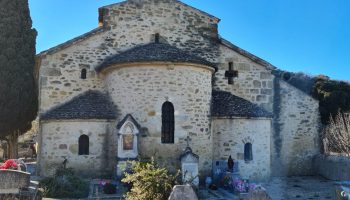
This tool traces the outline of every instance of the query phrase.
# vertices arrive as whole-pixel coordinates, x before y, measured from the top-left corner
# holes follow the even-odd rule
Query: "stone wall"
[[[6,191],[7,189],[9,193],[11,190],[13,191],[16,191],[17,189],[17,193],[21,188],[28,188],[30,183],[30,174],[22,171],[14,170],[6,170],[2,169],[1,171],[0,169],[0,180],[2,180],[0,186],[0,194],[2,193],[6,193]]]
[[[116,160],[117,151],[116,146],[117,136],[110,129],[110,122],[102,121],[93,121],[85,120],[83,121],[51,121],[43,122],[41,126],[41,140],[40,159],[40,175],[45,176],[49,176],[53,175],[56,169],[61,166],[65,158],[68,160],[67,167],[72,167],[79,174],[91,177],[102,175],[106,173],[111,173]],[[84,134],[89,136],[89,155],[78,155],[78,138]],[[112,155],[109,151],[114,151]]]
[[[191,53],[199,56],[215,63],[219,54],[218,48],[216,47],[218,35],[217,26],[219,19],[175,0],[130,0],[128,1],[100,8],[102,15],[103,27],[108,30],[108,43],[122,50],[127,49],[136,44],[144,44],[154,40],[154,34],[159,33],[161,37],[161,42],[165,42]]]
[[[156,158],[164,160],[170,166],[175,166],[179,167],[179,157],[185,148],[187,143],[183,140],[188,136],[192,137],[191,146],[194,152],[200,156],[200,170],[202,174],[210,172],[211,164],[211,157],[212,145],[210,127],[210,114],[211,92],[212,94],[211,83],[212,69],[201,66],[197,66],[170,64],[140,64],[136,66],[117,68],[107,73],[106,78],[109,93],[120,112],[120,116],[123,117],[128,114],[132,114],[139,124],[148,130],[140,138],[140,145],[139,152],[145,156],[151,156],[156,155]],[[175,144],[161,144],[161,110],[163,103],[169,100],[175,108]]]
[[[217,30],[219,19],[174,0],[131,0],[100,8],[100,17],[101,27],[75,40],[40,54],[37,59],[37,64],[39,72],[39,112],[43,112],[76,96],[90,89],[99,90],[109,90],[117,106],[121,108],[121,117],[131,113],[145,129],[140,141],[140,151],[147,155],[152,155],[156,152],[159,159],[163,159],[173,166],[177,166],[177,156],[181,153],[185,146],[184,138],[189,134],[192,139],[191,143],[195,153],[200,155],[200,168],[207,173],[211,167],[212,149],[212,140],[210,118],[210,104],[212,85],[212,73],[208,70],[192,66],[137,66],[138,68],[125,68],[112,72],[107,78],[102,74],[97,74],[94,69],[102,63],[106,58],[141,44],[153,42],[155,33],[160,33],[160,41],[174,46],[218,64],[218,70],[214,78],[214,89],[228,91],[238,96],[258,104],[275,115],[274,132],[271,142],[272,148],[274,172],[282,170],[284,174],[310,174],[312,170],[310,158],[318,152],[318,126],[319,122],[318,111],[318,102],[300,91],[284,82],[276,84],[276,80],[272,74],[270,69],[246,57],[224,44],[220,44]],[[166,145],[160,144],[160,109],[167,96],[173,102],[176,110],[175,145]],[[229,85],[224,75],[228,67],[228,62],[234,62],[234,69],[238,71],[238,78],[234,79],[235,84]],[[52,130],[55,125],[64,127],[63,122],[42,124],[43,130],[49,129],[45,134],[57,134],[61,132]],[[62,160],[61,153],[49,152],[52,160]],[[87,69],[87,79],[80,79],[81,69]],[[53,145],[53,142],[43,138],[44,144]],[[117,154],[112,146],[108,155]],[[72,122],[67,122],[69,127],[73,130]],[[49,155],[42,154],[46,161]],[[72,135],[77,134],[75,128]],[[70,155],[69,151],[65,152]]]
[[[331,180],[344,181],[349,181],[350,179],[350,157],[342,156],[332,156],[322,155],[318,155],[314,157],[313,162],[313,166],[316,173],[317,174]]]
[[[276,93],[275,106],[275,122],[274,126],[275,130],[274,136],[272,140],[273,164],[273,170],[276,175],[313,175],[312,164],[312,158],[320,152],[319,130],[320,120],[318,106],[318,101],[296,88],[281,80],[277,83],[279,87]]]
[[[220,160],[227,160],[230,155],[231,155],[233,159],[239,162],[240,175],[244,178],[248,178],[252,180],[265,180],[269,179],[271,171],[270,170],[271,166],[270,149],[271,125],[271,119],[252,119],[236,118],[234,119],[214,119],[212,123],[213,139],[213,158]],[[253,161],[244,161],[244,145],[248,142],[252,144]]]
[[[263,107],[268,111],[272,112],[273,108],[273,82],[274,76],[272,75],[270,70],[263,66],[254,62],[246,57],[241,55],[224,45],[220,45],[220,55],[219,60],[218,71],[215,75],[214,88],[218,90],[228,91],[235,95],[243,98],[247,100],[255,103]],[[233,68],[238,71],[238,77],[234,79],[234,84],[232,85],[228,84],[228,80],[225,76],[225,71],[228,71],[229,62],[233,62],[234,65]]]
[[[93,45],[88,43],[79,45],[73,46],[58,53],[53,55],[48,55],[43,58],[42,57],[40,70],[39,101],[39,112],[45,111],[54,106],[66,101],[79,94],[91,89],[102,89],[104,86],[94,70],[94,68],[101,60],[101,56],[105,51],[90,45]],[[82,79],[80,78],[82,69],[87,69],[87,79]]]
[[[38,56],[37,63],[39,73],[40,93],[40,102],[39,111],[43,112],[52,107],[68,100],[77,95],[89,89],[103,90],[105,87],[103,82],[99,78],[94,69],[108,57],[116,54],[141,44],[153,42],[155,33],[159,33],[161,37],[161,42],[165,42],[182,49],[192,54],[195,54],[215,63],[218,56],[217,39],[218,35],[217,28],[218,19],[176,1],[170,0],[160,0],[134,1],[130,0],[125,2],[101,8],[103,15],[103,27],[91,34],[80,36],[79,40],[74,40],[43,53]],[[80,79],[80,73],[83,68],[88,70],[87,79]]]

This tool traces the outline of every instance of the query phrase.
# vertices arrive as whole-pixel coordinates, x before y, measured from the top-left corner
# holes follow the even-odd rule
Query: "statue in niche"
[[[231,154],[228,159],[228,170],[229,172],[233,172],[234,162],[234,161],[231,156]]]
[[[133,148],[134,136],[130,134],[126,135],[123,135],[123,150],[133,150]]]
[[[129,124],[124,128],[123,143],[123,150],[133,150],[134,139],[133,130],[132,126]]]

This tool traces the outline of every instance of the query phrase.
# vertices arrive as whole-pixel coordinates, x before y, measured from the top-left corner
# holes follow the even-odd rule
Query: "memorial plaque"
[[[133,140],[134,136],[130,134],[128,135],[123,135],[123,150],[133,150],[133,146],[134,138]]]
[[[194,185],[198,187],[199,186],[198,167],[199,160],[199,156],[193,153],[191,148],[189,147],[189,143],[190,139],[188,136],[187,141],[187,146],[184,152],[180,157],[181,162],[182,178],[183,184],[187,184],[189,183]]]
[[[199,184],[198,171],[198,164],[196,163],[183,163],[182,166],[183,178],[183,182],[192,183],[195,185],[197,185]]]

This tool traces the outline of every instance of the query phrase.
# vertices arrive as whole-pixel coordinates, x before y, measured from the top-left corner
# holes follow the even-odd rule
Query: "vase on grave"
[[[213,182],[211,177],[206,177],[205,184],[206,184],[206,188],[208,188],[212,183]]]

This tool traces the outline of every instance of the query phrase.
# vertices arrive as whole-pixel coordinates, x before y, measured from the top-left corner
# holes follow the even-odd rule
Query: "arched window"
[[[251,143],[246,143],[244,146],[244,159],[245,161],[249,161],[253,160],[252,145]]]
[[[161,139],[162,143],[174,143],[174,131],[175,127],[174,120],[174,107],[172,103],[167,101],[163,104],[162,109],[162,132]]]
[[[89,155],[89,137],[86,135],[81,135],[79,138],[79,155]]]
[[[82,69],[81,72],[81,79],[86,79],[87,71],[86,69]]]

